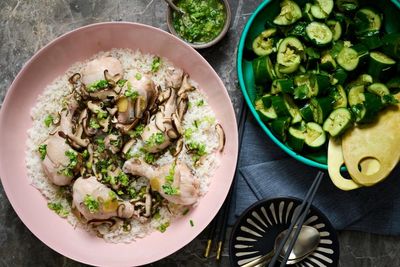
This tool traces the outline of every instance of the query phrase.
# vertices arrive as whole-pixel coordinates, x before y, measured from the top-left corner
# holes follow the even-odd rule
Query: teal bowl
[[[270,20],[278,14],[280,9],[280,1],[276,0],[267,0],[260,4],[249,19],[242,33],[239,44],[237,56],[237,71],[240,86],[246,102],[249,107],[251,112],[260,126],[267,135],[276,144],[287,153],[294,158],[305,164],[322,169],[327,169],[327,150],[322,150],[315,152],[307,152],[300,154],[294,151],[284,143],[279,140],[271,131],[265,123],[260,118],[254,107],[254,101],[256,97],[256,89],[254,84],[254,80],[252,62],[246,59],[246,51],[252,48],[252,42],[257,35],[265,29],[264,26],[267,20]],[[398,23],[400,16],[400,1],[396,0],[375,1],[373,0],[360,0],[363,6],[370,6],[375,7],[383,13],[384,17],[383,23],[385,31],[389,33],[396,32],[400,32],[400,23]],[[298,0],[295,2],[308,2],[304,0]]]

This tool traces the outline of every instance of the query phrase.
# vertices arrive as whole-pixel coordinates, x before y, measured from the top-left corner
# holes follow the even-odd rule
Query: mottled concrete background
[[[155,26],[166,30],[165,16],[166,6],[162,0],[123,0],[119,1],[69,0],[0,0],[0,103],[2,103],[6,92],[12,81],[26,61],[39,49],[50,41],[64,33],[81,26],[97,22],[110,21],[135,21]],[[16,215],[9,203],[0,185],[0,266],[84,266],[79,263],[64,257],[50,249],[29,232]],[[247,19],[258,4],[263,1],[257,0],[230,0],[233,17],[230,32],[223,41],[213,48],[201,51],[202,55],[208,60],[218,73],[226,85],[237,112],[242,99],[237,83],[237,78],[235,70],[235,61],[236,49],[240,34]],[[382,236],[352,232],[340,232],[341,251],[340,266],[400,266],[400,238]],[[168,258],[148,266],[228,266],[228,259],[227,246],[225,246],[223,259],[218,265],[215,261],[215,255],[208,260],[202,257],[205,240],[205,232],[188,245]]]

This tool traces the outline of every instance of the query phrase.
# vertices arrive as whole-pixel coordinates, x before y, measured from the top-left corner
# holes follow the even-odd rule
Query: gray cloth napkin
[[[250,115],[246,122],[236,179],[235,191],[230,221],[232,225],[239,215],[248,207],[258,200],[265,198],[271,198],[283,196],[291,196],[303,199],[318,171],[318,170],[303,164],[290,157],[269,139]],[[372,187],[345,192],[335,187],[326,172],[313,204],[326,215],[337,230],[348,229],[390,235],[400,235],[400,229],[400,173],[400,168],[397,168],[385,181]]]

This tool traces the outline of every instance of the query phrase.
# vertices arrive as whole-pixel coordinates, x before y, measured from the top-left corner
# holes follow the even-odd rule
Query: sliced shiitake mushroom
[[[222,152],[224,148],[226,140],[225,134],[223,129],[221,125],[220,124],[216,124],[215,128],[218,135],[219,140],[219,144],[217,148],[217,152],[218,151]]]
[[[158,88],[154,88],[151,96],[148,102],[147,110],[148,108],[148,110],[152,110],[156,103],[156,101],[158,98],[159,93],[160,89],[159,88],[161,86],[157,86]]]
[[[171,153],[173,157],[177,157],[181,152],[183,148],[183,145],[184,143],[182,138],[179,138],[181,139],[177,139],[179,140],[177,141],[175,146],[171,152]]]
[[[150,121],[150,113],[147,109],[143,114],[143,119],[142,117],[143,122],[147,125]]]
[[[178,105],[177,110],[179,118],[182,120],[188,109],[188,100],[187,98],[183,98],[179,97],[178,100]]]
[[[127,154],[134,144],[137,142],[136,139],[133,138],[131,139],[127,142],[125,144],[123,147],[122,152],[124,155]]]
[[[169,88],[167,89],[158,95],[157,101],[159,105],[163,103],[170,98],[173,89]]]
[[[183,133],[183,128],[181,124],[180,118],[175,114],[176,113],[172,114],[172,123],[174,127],[181,136]]]
[[[119,74],[113,75],[112,75],[107,71],[109,70],[105,70],[104,73],[105,80],[107,80],[107,81],[111,87],[115,87],[117,82],[121,79],[122,79],[122,75],[118,73]]]
[[[167,136],[172,139],[177,139],[179,136],[177,132],[175,130],[171,128],[172,129],[167,130]]]
[[[124,134],[126,134],[138,124],[140,120],[139,119],[135,119],[132,123],[127,125],[119,123],[116,124],[116,128],[122,132]]]
[[[158,129],[162,132],[163,132],[167,129],[166,128],[164,125],[164,118],[162,113],[161,112],[157,112],[159,113],[156,113],[155,118],[155,124]]]
[[[93,92],[90,92],[88,93],[91,98],[95,98],[96,99],[105,101],[106,100],[113,100],[118,96],[114,90],[110,89],[105,89],[97,91]]]
[[[146,108],[146,102],[144,98],[140,96],[138,96],[135,102],[135,117],[138,118],[142,118],[144,112]]]
[[[78,83],[79,82],[81,78],[81,74],[79,73],[74,73],[68,80],[70,84],[74,84],[73,85]]]
[[[190,84],[188,80],[189,78],[187,74],[185,74],[183,79],[182,84],[179,90],[178,91],[178,96],[180,96],[185,93],[190,92],[195,90],[196,88]]]
[[[114,108],[106,108],[106,109],[111,116],[114,116],[118,110],[118,108],[116,107],[112,107]]]

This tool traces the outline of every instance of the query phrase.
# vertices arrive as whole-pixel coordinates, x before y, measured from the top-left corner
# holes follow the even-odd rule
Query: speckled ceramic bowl
[[[168,7],[167,12],[167,23],[169,31],[174,35],[191,46],[196,49],[202,49],[210,47],[214,45],[223,39],[223,38],[227,33],[229,29],[231,21],[231,16],[232,18],[230,7],[228,0],[221,0],[225,7],[226,13],[226,17],[225,24],[222,30],[218,36],[209,42],[205,43],[191,43],[182,38],[176,31],[173,25],[173,9],[170,7]]]
[[[124,22],[114,22],[89,25],[70,32],[51,42],[34,55],[24,66],[9,89],[0,112],[0,176],[5,192],[15,211],[31,232],[52,249],[72,259],[95,266],[134,266],[147,264],[156,261],[177,251],[191,241],[209,224],[224,202],[233,179],[238,151],[238,137],[236,120],[232,104],[222,81],[203,57],[187,44],[165,31],[146,25]],[[184,69],[198,85],[200,89],[206,96],[226,134],[226,145],[223,152],[217,156],[221,163],[212,176],[208,192],[187,215],[174,221],[164,234],[156,231],[145,237],[128,244],[111,244],[79,228],[74,229],[66,220],[61,218],[48,208],[46,200],[37,189],[31,185],[26,171],[25,158],[27,131],[32,125],[30,110],[35,105],[37,97],[54,79],[62,74],[74,63],[88,59],[99,51],[107,51],[113,48],[122,48],[139,49],[144,53],[156,54],[167,58],[177,66]],[[194,226],[190,225],[189,220],[194,221]]]

